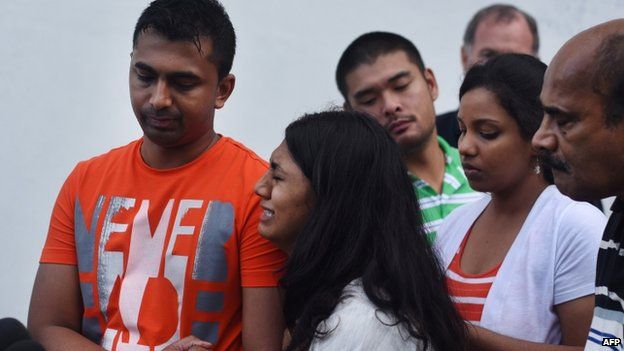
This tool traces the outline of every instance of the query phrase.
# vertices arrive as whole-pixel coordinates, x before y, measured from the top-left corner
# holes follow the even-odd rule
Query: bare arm
[[[242,328],[243,346],[246,351],[272,351],[281,350],[285,327],[284,323],[279,290],[277,287],[263,287],[259,288],[243,288],[242,299],[243,297],[243,324]]]
[[[591,321],[594,304],[594,295],[589,295],[554,306],[561,324],[562,336],[561,345],[556,345],[537,343],[514,338],[493,332],[484,328],[473,326],[469,327],[470,341],[470,350],[491,351],[524,351],[528,350],[537,351],[582,351],[586,341]]]
[[[34,339],[41,343],[47,351],[99,350],[105,350],[80,334],[83,309],[77,267],[72,265],[52,264],[40,264],[35,281],[28,316],[28,328]]]

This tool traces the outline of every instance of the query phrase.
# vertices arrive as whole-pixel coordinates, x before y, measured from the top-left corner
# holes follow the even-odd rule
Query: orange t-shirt
[[[241,350],[242,287],[265,287],[278,285],[276,272],[284,265],[285,255],[256,232],[260,212],[259,199],[253,192],[254,184],[267,169],[267,164],[247,148],[227,137],[221,137],[219,141],[197,159],[181,167],[165,170],[152,169],[143,162],[139,152],[142,139],[77,165],[64,184],[55,204],[47,238],[40,262],[77,265],[84,307],[82,334],[110,350],[160,350],[176,340],[191,334],[216,344],[216,350]]]

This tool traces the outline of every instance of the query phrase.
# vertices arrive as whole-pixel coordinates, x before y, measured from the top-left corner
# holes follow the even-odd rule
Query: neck
[[[445,170],[445,157],[444,153],[440,147],[435,132],[430,139],[423,146],[404,152],[403,159],[408,170],[417,177],[423,180],[439,192],[441,191]]]
[[[182,166],[194,160],[211,147],[221,138],[212,130],[194,142],[175,146],[162,146],[155,143],[145,136],[140,151],[143,161],[149,166],[156,169],[169,169]]]
[[[539,196],[548,185],[541,175],[530,174],[518,184],[503,191],[492,192],[492,199],[490,206],[498,213],[504,215],[528,215],[528,213]]]

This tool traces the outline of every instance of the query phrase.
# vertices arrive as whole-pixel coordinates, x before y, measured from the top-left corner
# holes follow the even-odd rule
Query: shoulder
[[[88,172],[93,171],[99,172],[104,167],[118,164],[119,162],[126,161],[132,162],[132,158],[135,156],[135,152],[137,152],[141,144],[141,139],[138,139],[131,142],[126,145],[114,148],[105,153],[101,154],[79,162],[75,167],[70,177],[83,175]]]
[[[255,171],[263,173],[268,169],[268,163],[265,161],[253,151],[241,143],[229,137],[223,136],[222,139],[223,147],[221,152],[227,155],[229,160],[242,162],[245,168],[251,171]]]
[[[337,306],[331,316],[319,324],[318,331],[327,334],[314,340],[310,350],[344,349],[355,350],[396,349],[419,349],[420,342],[409,335],[401,326],[397,324],[394,318],[379,310],[367,297],[360,282],[357,280],[346,286],[343,292],[343,299]]]
[[[573,200],[560,192],[553,184],[544,191],[546,196],[544,206],[550,213],[555,220],[555,231],[563,231],[588,232],[594,236],[600,237],[607,220],[604,214],[592,205],[586,202],[581,202]]]

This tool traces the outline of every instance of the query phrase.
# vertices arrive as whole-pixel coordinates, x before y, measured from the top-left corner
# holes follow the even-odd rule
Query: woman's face
[[[458,147],[465,173],[472,188],[478,191],[495,193],[510,190],[530,176],[535,176],[533,170],[536,163],[535,153],[531,146],[531,142],[522,138],[519,127],[514,119],[500,106],[497,98],[493,93],[483,88],[476,88],[465,93],[460,102],[458,117],[461,133],[459,140]]]
[[[285,252],[290,253],[296,237],[304,225],[313,203],[313,196],[310,182],[292,158],[284,140],[273,152],[270,159],[270,168],[258,182],[255,187],[255,193],[262,198],[260,205],[263,211],[259,224],[258,230],[261,235],[274,243]]]

